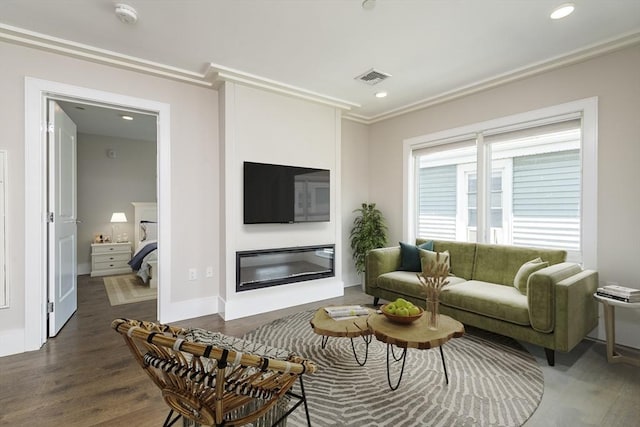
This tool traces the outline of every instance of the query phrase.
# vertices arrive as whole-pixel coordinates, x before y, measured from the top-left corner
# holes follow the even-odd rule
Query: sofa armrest
[[[365,293],[369,290],[377,287],[377,278],[382,274],[398,270],[401,264],[400,246],[392,247],[374,249],[368,252],[365,261]]]
[[[545,333],[554,332],[556,339],[555,348],[562,351],[568,351],[585,337],[589,331],[597,324],[597,304],[593,298],[593,294],[598,286],[598,273],[591,270],[583,270],[578,264],[567,262],[550,266],[532,274],[529,279],[528,284],[527,295],[531,325],[537,331]]]
[[[598,325],[598,309],[597,302],[593,296],[597,289],[599,280],[597,271],[585,270],[561,281],[556,284],[556,315],[556,329],[555,333],[556,349],[563,351],[569,351],[574,347],[590,332]]]

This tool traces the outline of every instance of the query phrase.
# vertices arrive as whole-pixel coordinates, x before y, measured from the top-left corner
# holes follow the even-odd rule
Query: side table
[[[360,366],[364,366],[368,357],[368,347],[372,339],[370,330],[367,325],[367,320],[369,316],[360,316],[356,318],[334,319],[329,316],[324,308],[320,308],[315,313],[313,318],[310,322],[312,328],[315,333],[322,336],[321,345],[321,349],[325,348],[329,337],[345,337],[350,338],[353,354],[356,361]],[[358,357],[353,340],[356,337],[361,337],[365,344],[365,353],[362,362]],[[377,311],[373,309],[367,309],[371,315]]]
[[[636,366],[640,366],[640,359],[623,355],[617,352],[615,346],[615,307],[640,309],[640,303],[629,303],[608,298],[595,294],[594,295],[595,299],[603,304],[605,323],[607,354],[607,359],[609,363],[620,363],[618,362],[628,363]]]
[[[452,338],[458,338],[464,336],[464,325],[456,320],[444,315],[439,315],[439,326],[437,330],[430,330],[427,325],[427,313],[411,324],[399,324],[393,323],[382,314],[373,314],[368,317],[367,323],[377,340],[387,344],[387,376],[389,387],[394,391],[399,387],[404,370],[407,349],[412,348],[424,350],[439,347],[446,383],[448,385],[448,375],[442,346]],[[396,362],[403,361],[399,377],[395,385],[391,383],[390,366],[390,354]],[[397,358],[394,352],[393,345],[403,349]]]

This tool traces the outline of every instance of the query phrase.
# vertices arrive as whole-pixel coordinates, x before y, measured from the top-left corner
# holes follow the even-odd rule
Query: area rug
[[[246,339],[288,349],[314,361],[318,367],[318,372],[303,377],[312,426],[392,426],[396,427],[433,426],[521,426],[539,406],[543,391],[543,374],[535,359],[514,340],[474,329],[466,331],[463,337],[451,340],[443,346],[450,384],[445,381],[439,349],[422,350],[408,349],[404,374],[398,389],[392,392],[387,384],[386,345],[373,338],[365,366],[361,367],[355,361],[348,338],[329,338],[326,348],[321,349],[321,336],[314,334],[309,323],[314,312],[302,312],[267,324],[245,335]],[[288,427],[306,426],[304,409],[300,406],[288,419]],[[364,342],[359,338],[354,340],[358,354],[364,354]],[[392,382],[396,379],[400,369],[399,365],[391,366]]]
[[[144,284],[136,274],[126,274],[128,275],[111,276],[103,278],[104,285],[111,305],[113,306],[138,302],[156,299],[157,295],[157,289]]]

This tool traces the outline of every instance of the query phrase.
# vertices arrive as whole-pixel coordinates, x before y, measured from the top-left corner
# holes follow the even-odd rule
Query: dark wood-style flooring
[[[23,426],[161,426],[168,411],[157,389],[134,361],[120,336],[109,327],[113,318],[124,317],[152,320],[156,318],[156,302],[152,301],[110,307],[102,279],[80,276],[78,310],[56,338],[50,339],[41,350],[0,358],[0,425]],[[629,365],[611,365],[606,362],[605,347],[603,343],[586,340],[569,354],[557,353],[555,367],[547,366],[543,350],[534,346],[526,346],[536,358],[545,375],[545,390],[541,405],[525,426],[636,426],[640,417],[640,369]],[[221,331],[229,335],[240,336],[261,325],[286,315],[330,304],[370,303],[372,299],[360,291],[359,287],[346,288],[343,297],[225,322],[217,314],[176,323]]]

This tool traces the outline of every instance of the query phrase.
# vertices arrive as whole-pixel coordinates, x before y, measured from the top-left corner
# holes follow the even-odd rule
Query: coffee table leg
[[[440,350],[441,358],[444,370],[445,378],[447,386],[449,382],[448,379],[448,375],[445,361],[443,351],[442,345],[439,346]]]
[[[321,348],[324,349],[326,348],[327,343],[329,336],[323,335],[321,341]]]
[[[387,344],[387,375],[388,383],[391,389],[391,390],[395,391],[399,387],[402,377],[406,360],[406,355],[407,349],[404,347],[400,357],[396,358],[392,348],[393,344]],[[395,361],[402,360],[402,364],[401,371],[399,377],[395,386],[392,385],[390,375],[390,368],[389,355],[390,351]]]
[[[355,347],[353,340],[353,338],[350,338],[351,344],[352,349],[354,357],[359,366],[364,366],[366,363],[368,356],[368,348],[372,338],[371,334],[367,336],[361,336],[363,340],[365,343],[365,354],[364,359],[361,363],[358,357],[356,352]]]

